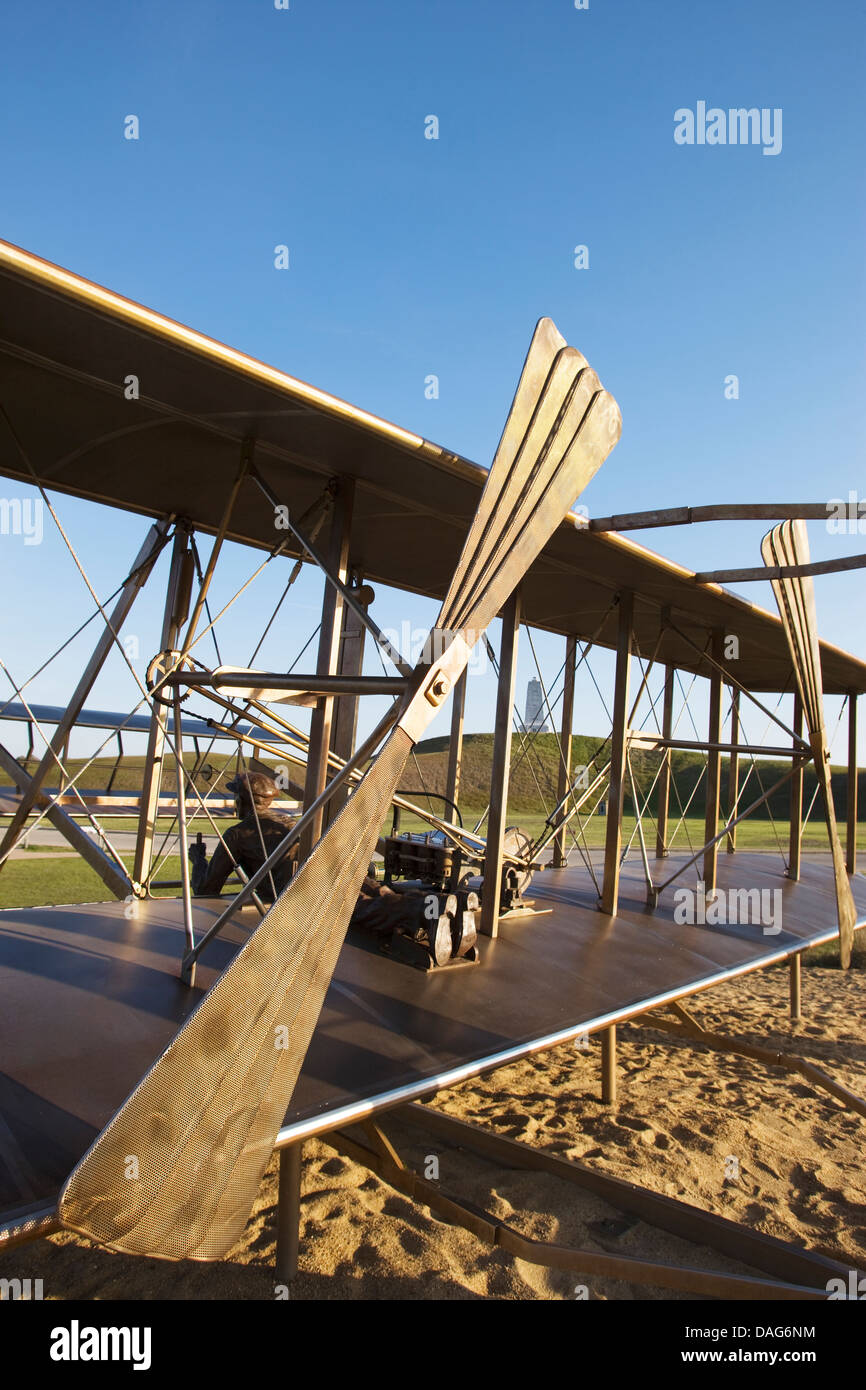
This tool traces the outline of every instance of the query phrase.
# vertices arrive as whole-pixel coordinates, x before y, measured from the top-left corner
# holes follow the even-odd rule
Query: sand
[[[618,1105],[609,1109],[599,1099],[600,1045],[560,1047],[435,1096],[434,1107],[562,1156],[581,1159],[599,1169],[862,1268],[866,1263],[866,1181],[863,1170],[865,1120],[795,1075],[670,1038],[643,1022],[620,1028]],[[533,1267],[438,1219],[317,1139],[305,1148],[299,1276],[290,1288],[290,1299],[672,1299],[689,1295]],[[636,1221],[554,1177],[503,1168],[394,1120],[386,1128],[403,1156],[421,1170],[430,1154],[439,1158],[439,1184],[507,1220],[528,1236],[593,1250],[740,1273],[752,1271],[713,1252]],[[245,1235],[227,1259],[216,1265],[154,1261],[110,1254],[64,1233],[0,1258],[0,1277],[42,1278],[47,1299],[275,1299],[276,1161],[265,1176]],[[804,1019],[792,1025],[787,1017],[787,971],[773,970],[732,982],[696,997],[689,1006],[703,1025],[805,1057],[861,1095],[866,1095],[866,978],[863,973],[811,968],[804,972]]]

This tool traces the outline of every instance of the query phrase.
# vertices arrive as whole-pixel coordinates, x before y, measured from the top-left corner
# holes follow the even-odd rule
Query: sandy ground
[[[435,1107],[565,1157],[579,1158],[606,1173],[625,1178],[862,1268],[866,1265],[866,1180],[863,1167],[865,1121],[799,1077],[672,1039],[642,1023],[620,1029],[618,1106],[611,1110],[599,1101],[600,1045],[560,1047],[434,1097]],[[583,1284],[590,1300],[688,1297],[670,1292],[535,1267],[485,1245],[466,1231],[444,1224],[321,1141],[310,1141],[305,1149],[300,1266],[290,1297],[296,1299],[574,1299]],[[744,1266],[634,1220],[555,1177],[508,1169],[447,1145],[402,1122],[388,1121],[386,1128],[403,1156],[421,1171],[430,1156],[438,1158],[440,1185],[490,1211],[536,1239],[712,1269],[749,1273]],[[243,1239],[224,1262],[214,1265],[164,1263],[107,1253],[65,1234],[9,1253],[0,1262],[0,1276],[42,1278],[46,1299],[274,1299],[276,1162],[271,1163]],[[689,1007],[705,1026],[795,1053],[823,1067],[854,1091],[866,1096],[866,975],[812,968],[804,972],[804,1021],[792,1026],[787,1017],[787,971],[773,970],[719,987],[696,998]]]

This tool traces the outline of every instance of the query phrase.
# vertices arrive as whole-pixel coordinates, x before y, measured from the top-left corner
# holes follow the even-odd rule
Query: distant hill
[[[520,736],[513,735],[509,806],[515,813],[537,813],[555,805],[559,758],[558,741],[554,734],[537,734],[523,740],[529,751],[522,751]],[[487,804],[493,744],[493,734],[469,734],[464,737],[460,798],[460,806],[481,810]],[[400,786],[407,791],[444,793],[447,772],[448,736],[423,740],[407,763]],[[701,773],[704,761],[701,753],[675,750],[672,758],[673,778],[681,804],[685,806]],[[602,736],[574,735],[572,742],[572,766],[587,765],[602,748],[598,768],[606,761],[609,749]],[[634,751],[632,759],[639,797],[644,800],[660,763],[660,754]],[[139,756],[124,756],[112,782],[115,791],[140,789],[144,759]],[[115,765],[114,757],[96,759],[84,774],[82,785],[92,792],[104,788]],[[847,769],[833,768],[834,796],[837,816],[844,822],[847,799]],[[789,769],[786,762],[768,760],[757,763],[765,790]],[[226,764],[235,765],[233,757],[211,752],[206,760],[211,777],[196,778],[201,791]],[[786,784],[771,797],[770,806],[776,819],[787,819],[789,812],[789,788]],[[695,793],[689,809],[690,816],[703,816],[705,809],[705,778]],[[757,774],[753,772],[740,805],[742,809],[762,793]],[[804,802],[807,808],[817,785],[813,769],[806,768]],[[728,758],[722,760],[721,809],[728,806]],[[860,813],[866,815],[866,771],[859,772],[858,785]],[[166,767],[165,790],[174,789],[174,766],[170,761]],[[83,760],[72,758],[67,765],[72,776],[80,769]],[[677,796],[671,791],[671,814],[678,818],[680,813]],[[748,760],[740,759],[741,786],[749,769]],[[769,810],[764,805],[754,813],[755,818],[768,819]],[[0,769],[0,785],[10,785],[10,776]],[[184,757],[186,767],[191,770],[195,759],[191,752]],[[626,813],[633,812],[631,797],[627,787]],[[650,812],[656,812],[656,792],[650,799]],[[26,766],[31,773],[37,763],[32,759]],[[293,768],[291,776],[302,777],[301,770]],[[52,776],[48,784],[56,787],[57,779]]]
[[[513,735],[509,805],[515,812],[536,812],[555,803],[559,761],[558,738],[553,734],[537,734],[523,739],[524,753],[519,735]],[[487,804],[493,744],[493,734],[469,734],[464,737],[460,795],[461,805],[481,808]],[[407,765],[401,784],[407,790],[444,793],[447,772],[448,736],[423,740]],[[701,775],[705,759],[700,753],[675,749],[672,756],[673,781],[684,807]],[[789,762],[760,760],[751,775],[740,803],[741,811],[788,771]],[[572,740],[572,767],[589,764],[602,747],[596,768],[603,766],[610,752],[603,736],[575,735]],[[632,764],[640,802],[645,799],[661,760],[661,754],[633,751]],[[789,812],[789,785],[784,785],[770,798],[769,811],[766,804],[752,814],[757,818],[787,819]],[[845,818],[847,801],[847,769],[833,768],[834,795],[837,817]],[[704,816],[706,805],[704,777],[690,802],[689,815]],[[808,806],[817,784],[813,768],[807,767],[804,778],[804,809]],[[729,759],[722,758],[721,807],[724,812],[728,804]],[[858,773],[859,806],[866,809],[866,772]],[[739,774],[742,787],[751,763],[741,757]],[[677,796],[671,791],[671,813],[679,816]],[[628,788],[625,810],[632,813],[632,799]],[[653,791],[649,809],[655,813],[657,797]]]

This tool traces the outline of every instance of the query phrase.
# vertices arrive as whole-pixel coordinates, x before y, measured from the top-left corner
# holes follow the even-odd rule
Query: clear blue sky
[[[269,0],[43,6],[5,0],[0,152],[0,234],[14,242],[480,461],[489,462],[535,319],[546,312],[591,361],[623,407],[623,440],[583,498],[593,513],[720,501],[814,499],[866,492],[864,469],[864,9],[848,0],[734,0],[730,3],[591,0],[585,12],[568,0],[367,0],[295,0],[282,12]],[[87,595],[51,534],[40,547],[0,546],[3,591],[30,586],[39,607],[6,612],[2,656],[22,680],[88,610]],[[782,152],[768,157],[759,146],[680,146],[673,139],[675,110],[706,106],[782,108]],[[142,521],[60,499],[61,514],[103,594],[141,542]],[[694,568],[759,563],[760,524],[656,532],[643,540]],[[817,581],[822,635],[866,658],[861,572]],[[298,582],[297,622],[266,653],[279,666],[306,638],[319,597],[313,575]],[[382,624],[429,623],[432,606],[382,592],[377,603]],[[45,702],[65,698],[83,643],[29,690]],[[256,604],[226,628],[225,661],[246,661]],[[866,536],[829,537],[819,522],[809,528],[816,557],[866,549]],[[132,688],[118,665],[107,672],[92,703],[130,707]],[[491,727],[492,684],[479,679],[469,708],[469,727]],[[575,727],[600,730],[604,722],[589,685],[580,685]],[[159,602],[151,595],[129,627],[152,646]],[[538,643],[548,675],[559,669],[561,641]],[[251,565],[239,552],[225,569],[223,594]],[[273,248],[289,245],[291,269],[274,270]],[[139,116],[140,140],[123,139],[124,117]],[[589,246],[589,269],[573,268],[575,245]],[[440,377],[439,400],[424,399],[427,374]],[[739,376],[740,399],[724,399],[727,375]],[[439,140],[424,139],[426,116],[439,117]],[[534,672],[525,642],[518,688]],[[748,595],[771,607],[767,585]]]

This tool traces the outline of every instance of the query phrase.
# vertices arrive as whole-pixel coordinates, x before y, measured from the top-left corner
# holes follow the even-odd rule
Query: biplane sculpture
[[[767,964],[787,961],[797,1009],[802,951],[838,932],[843,965],[866,907],[856,864],[856,696],[866,689],[866,664],[818,640],[804,522],[785,520],[763,542],[781,620],[617,534],[635,525],[670,525],[672,513],[583,520],[570,509],[620,438],[620,410],[584,357],[545,318],[538,323],[490,471],[2,242],[0,246],[0,474],[37,489],[91,595],[100,636],[66,708],[41,705],[3,663],[10,688],[0,718],[29,728],[26,759],[0,744],[8,821],[0,841],[0,870],[34,831],[50,823],[99,875],[115,902],[0,912],[0,1016],[13,1021],[0,1074],[0,1249],[63,1227],[113,1249],[171,1259],[220,1259],[240,1237],[269,1158],[277,1148],[297,1190],[300,1143],[312,1134],[330,1135],[466,1077],[589,1032],[604,1038],[604,1097],[612,1099],[616,1024]],[[521,625],[565,636],[556,786],[541,831],[528,835],[510,822],[508,802],[516,649]],[[237,889],[224,898],[194,897],[186,848],[231,805],[206,759],[216,740],[251,771],[293,766],[280,794],[300,814],[254,870],[235,859]],[[289,564],[285,591],[247,663],[205,662],[202,644],[237,597],[213,614],[210,585],[228,540],[266,553],[240,593],[269,565]],[[151,517],[150,531],[111,600],[100,600],[51,500],[64,493]],[[814,1296],[830,1263],[736,1231],[754,1265],[788,1281],[785,1286],[619,1261],[616,1268],[667,1286],[732,1296]],[[485,644],[498,679],[489,811],[471,827],[460,819],[459,779],[467,664],[475,644]],[[346,930],[375,855],[389,884],[433,893],[440,926],[401,953],[371,950]],[[319,566],[326,582],[314,673],[265,669],[257,654],[304,562]],[[782,891],[785,929],[680,923],[670,899],[691,872],[703,894]],[[610,731],[578,778],[571,758],[575,679],[597,647],[616,654]],[[427,595],[441,606],[419,661],[410,664],[371,614],[374,582]],[[401,784],[408,759],[448,700],[452,707],[449,765],[441,812]],[[791,831],[784,873],[735,848],[736,826],[791,784]],[[143,678],[122,649],[123,624],[165,551],[169,573],[163,618]],[[706,753],[704,843],[686,853],[674,846],[699,781],[670,832],[675,750]],[[127,735],[147,738],[140,793],[89,792],[82,780],[100,751]],[[836,829],[823,693],[847,699],[849,734],[847,847]],[[800,861],[804,777],[814,762],[833,864]],[[680,671],[709,681],[709,736],[678,737],[674,704]],[[89,708],[94,683],[110,654],[126,662],[138,696],[129,715]],[[732,516],[799,518],[822,514],[814,504],[679,512],[677,522]],[[784,746],[753,745],[742,733],[740,697],[786,733]],[[161,880],[156,824],[170,816],[180,854],[180,880]],[[102,823],[118,807],[138,820],[131,865]],[[67,765],[70,735],[90,728],[106,737],[74,776]],[[357,701],[369,694],[391,702],[374,730],[357,740]],[[657,1199],[652,1218],[701,1228],[702,1213]],[[785,778],[765,789],[757,756],[790,759]],[[589,848],[585,818],[605,809],[604,851]],[[793,694],[793,728],[759,696]],[[39,1008],[50,1009],[56,1036],[50,1054],[39,1039]],[[363,675],[364,634],[382,658],[382,675]],[[608,1257],[575,1252],[576,1268],[611,1269]],[[140,383],[132,400],[119,388],[118,363]],[[639,786],[638,758],[656,758],[650,787]],[[725,660],[721,638],[736,629],[740,659]],[[291,705],[311,710],[308,731],[286,717]],[[730,693],[731,740],[722,738],[724,690]],[[625,844],[622,813],[630,801],[636,826]],[[728,807],[722,812],[722,753],[728,755]],[[125,1018],[133,1043],[109,1048]],[[399,834],[401,811],[427,828]],[[214,539],[204,565],[196,544],[202,533]],[[502,619],[498,660],[487,629]],[[657,698],[648,687],[657,666],[665,679]],[[744,805],[753,772],[761,794]],[[654,803],[655,843],[644,832]]]

